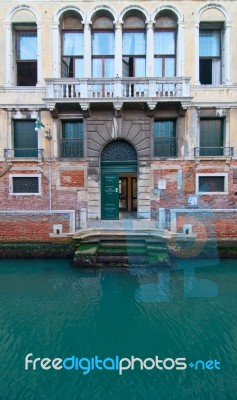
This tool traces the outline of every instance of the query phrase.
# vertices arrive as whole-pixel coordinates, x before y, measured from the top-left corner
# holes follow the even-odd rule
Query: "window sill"
[[[173,159],[178,160],[181,159],[177,156],[154,156],[153,158],[154,162],[156,160],[175,160]]]
[[[236,89],[236,84],[229,83],[223,84],[205,84],[207,85],[203,84],[197,83],[190,86],[190,88],[191,92],[193,90],[218,90],[223,89],[232,88]]]
[[[9,195],[14,196],[40,196],[43,194],[39,193],[9,193]]]
[[[35,92],[33,91],[40,92],[45,92],[45,86],[42,85],[38,86],[26,86],[8,85],[1,85],[0,88],[0,90],[9,91],[26,91]]]
[[[33,162],[40,163],[44,160],[42,158],[26,157],[18,157],[20,158],[14,157],[16,158],[6,158],[6,162],[10,164],[16,162],[14,163],[21,162],[19,163],[25,162],[23,163],[29,162]]]
[[[228,195],[228,192],[196,192],[196,195],[200,196],[205,195],[205,196],[208,195],[215,195],[213,196],[220,195]]]
[[[195,161],[199,162],[200,161],[224,161],[229,163],[231,161],[232,157],[233,156],[195,156]]]

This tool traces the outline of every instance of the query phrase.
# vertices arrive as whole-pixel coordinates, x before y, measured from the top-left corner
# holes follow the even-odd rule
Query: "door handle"
[[[118,193],[118,188],[117,189],[116,187],[115,192]]]

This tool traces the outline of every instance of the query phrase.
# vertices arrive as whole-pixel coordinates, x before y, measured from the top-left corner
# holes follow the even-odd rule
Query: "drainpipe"
[[[49,142],[49,169],[48,167],[49,178],[48,183],[49,181],[49,211],[52,211],[52,169],[51,165],[52,161],[51,155],[52,157],[51,150],[51,144],[52,138],[49,127],[48,129],[45,129],[45,137]]]

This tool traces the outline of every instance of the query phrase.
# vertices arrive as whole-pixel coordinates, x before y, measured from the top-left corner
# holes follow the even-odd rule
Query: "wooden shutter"
[[[223,155],[223,121],[222,119],[218,119],[206,120],[204,119],[200,121],[200,147],[205,149],[201,149],[200,155],[212,155],[216,156],[219,155]]]
[[[37,131],[35,131],[35,121],[15,121],[14,124],[14,147],[17,148],[38,148],[38,138]]]

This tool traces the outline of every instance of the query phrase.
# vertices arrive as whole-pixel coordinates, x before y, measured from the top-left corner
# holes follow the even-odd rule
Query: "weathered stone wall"
[[[150,201],[149,197],[150,189],[150,175],[149,162],[151,155],[151,118],[147,116],[146,112],[141,109],[125,110],[120,117],[115,117],[113,111],[92,111],[90,118],[87,119],[87,158],[89,162],[88,169],[88,216],[93,219],[100,218],[100,158],[103,148],[112,140],[123,139],[131,143],[136,148],[138,159],[138,215],[142,218],[150,218]]]

